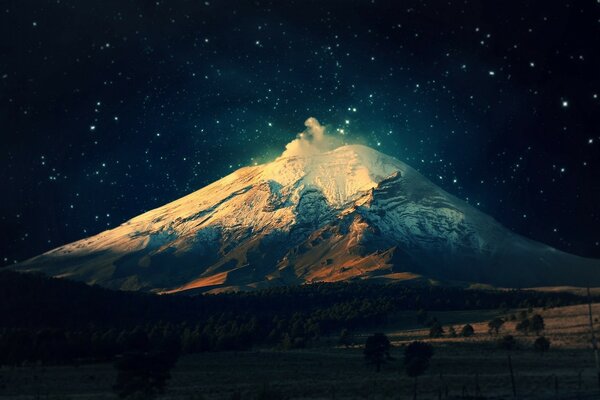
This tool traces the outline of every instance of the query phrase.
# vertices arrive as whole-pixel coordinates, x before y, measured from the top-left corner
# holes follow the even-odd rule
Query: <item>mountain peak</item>
[[[69,278],[119,289],[170,292],[193,290],[203,291],[242,290],[277,285],[353,279],[412,280],[489,284],[510,287],[565,285],[600,285],[600,262],[567,254],[512,233],[490,217],[441,189],[403,162],[364,145],[344,145],[328,135],[316,119],[310,117],[305,123],[307,129],[288,145],[282,155],[270,163],[242,168],[191,194],[138,216],[111,230],[58,248],[13,267],[21,271],[41,271],[53,276]]]
[[[409,168],[403,163],[395,159],[366,146],[360,145],[347,145],[322,153],[312,153],[305,155],[297,155],[277,158],[274,162],[264,165],[262,180],[275,182],[283,187],[295,186],[299,190],[314,189],[320,191],[331,205],[340,206],[356,199],[356,197],[375,187],[383,180],[398,173],[402,174]]]

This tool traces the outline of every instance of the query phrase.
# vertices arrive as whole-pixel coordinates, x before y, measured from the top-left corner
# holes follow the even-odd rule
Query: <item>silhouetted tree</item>
[[[452,338],[453,338],[457,337],[457,333],[453,325],[448,328],[448,336]]]
[[[540,335],[538,334],[545,329],[545,325],[544,320],[542,316],[538,314],[534,314],[530,319],[530,328],[536,335]]]
[[[543,354],[549,350],[551,344],[549,340],[543,336],[539,336],[534,342],[534,350]]]
[[[507,350],[509,351],[514,349],[517,347],[517,343],[515,339],[512,335],[506,335],[498,341],[498,346],[502,349]]]
[[[431,345],[427,343],[418,341],[414,341],[405,348],[404,357],[404,365],[407,376],[414,378],[413,395],[413,399],[416,399],[417,395],[417,378],[421,375],[428,369],[430,360],[433,355],[433,349]]]
[[[502,319],[497,317],[492,320],[488,323],[488,326],[490,334],[495,333],[493,334],[498,334],[505,321]]]
[[[520,321],[516,324],[515,328],[517,331],[522,333],[526,335],[528,334],[531,324],[529,319],[525,319]]]
[[[373,335],[368,337],[365,346],[364,351],[364,355],[367,361],[368,362],[376,365],[376,371],[379,372],[381,367],[381,364],[385,362],[390,358],[389,351],[391,345],[389,339],[382,333],[376,333]]]
[[[443,336],[445,332],[441,324],[436,320],[432,323],[432,324],[429,331],[429,336],[432,338],[438,338]]]
[[[474,328],[469,324],[465,324],[461,330],[461,336],[466,337],[470,337],[474,335],[475,333]]]

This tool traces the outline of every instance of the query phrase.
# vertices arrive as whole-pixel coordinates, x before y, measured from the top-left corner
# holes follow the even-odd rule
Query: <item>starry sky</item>
[[[580,255],[600,258],[600,0],[563,1],[358,1],[352,0],[288,1],[8,0],[0,8],[0,188],[0,264],[7,265],[55,247],[114,227],[130,218],[200,188],[242,166],[271,161],[300,130],[306,117],[314,116],[345,142],[366,144],[408,163],[441,187],[487,213],[518,233]]]

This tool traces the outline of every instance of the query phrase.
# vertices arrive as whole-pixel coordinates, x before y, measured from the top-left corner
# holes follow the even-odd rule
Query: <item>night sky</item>
[[[348,143],[363,143],[406,162],[449,192],[463,198],[517,232],[569,252],[600,258],[600,1],[337,1],[178,1],[68,0],[46,1],[10,0],[2,2],[0,21],[0,187],[0,262],[6,265],[115,226],[132,217],[194,191],[240,167],[273,160],[303,127],[304,120],[312,115]]]

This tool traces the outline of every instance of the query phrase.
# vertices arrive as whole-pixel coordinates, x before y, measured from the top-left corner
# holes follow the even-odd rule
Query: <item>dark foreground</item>
[[[174,369],[163,399],[262,399],[307,398],[340,399],[412,398],[412,380],[406,377],[402,368],[402,351],[405,344],[416,339],[427,340],[434,346],[435,352],[430,368],[419,380],[419,399],[460,398],[479,395],[483,398],[513,398],[507,358],[510,353],[515,373],[515,383],[518,397],[525,399],[577,399],[598,398],[593,357],[590,350],[586,305],[534,310],[544,316],[546,327],[543,333],[552,343],[550,350],[543,354],[531,350],[535,335],[515,334],[515,322],[507,322],[502,328],[499,336],[510,333],[515,335],[519,347],[509,352],[497,347],[498,337],[487,332],[487,322],[493,315],[500,315],[498,311],[441,312],[434,314],[446,327],[471,322],[476,332],[474,337],[428,339],[428,329],[416,327],[401,313],[387,326],[386,333],[394,344],[392,359],[377,374],[372,366],[365,364],[362,352],[363,335],[357,334],[352,338],[356,344],[347,348],[337,344],[337,337],[324,337],[312,346],[301,350],[270,350],[234,352],[211,352],[182,356]],[[113,399],[117,397],[111,389],[117,375],[111,363],[74,366],[37,366],[5,367],[0,370],[0,399]],[[600,304],[595,304],[594,314],[600,313]]]

